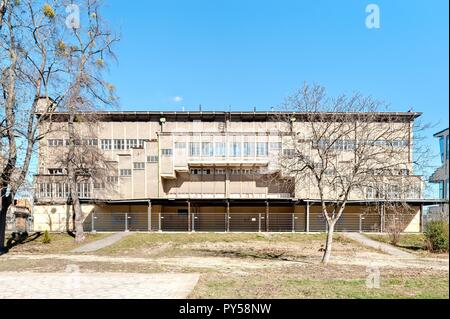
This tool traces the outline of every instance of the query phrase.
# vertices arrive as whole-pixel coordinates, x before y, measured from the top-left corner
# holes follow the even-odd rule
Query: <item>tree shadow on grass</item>
[[[28,233],[13,233],[7,242],[4,251],[0,252],[0,255],[6,254],[13,248],[17,246],[29,243],[34,241],[41,237],[43,234],[40,232],[33,233],[35,234],[29,236]]]

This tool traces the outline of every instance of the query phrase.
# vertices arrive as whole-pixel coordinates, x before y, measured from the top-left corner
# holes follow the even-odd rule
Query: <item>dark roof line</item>
[[[444,129],[438,132],[433,135],[434,137],[438,137],[444,133],[449,130],[449,128],[445,128],[447,129]]]

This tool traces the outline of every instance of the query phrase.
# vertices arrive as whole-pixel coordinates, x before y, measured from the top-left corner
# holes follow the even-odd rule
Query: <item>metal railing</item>
[[[241,232],[306,232],[306,217],[304,213],[270,213],[266,216],[266,212],[245,213],[241,212],[219,213],[200,212],[188,214],[184,213],[161,212],[149,214],[145,212],[129,212],[125,213],[117,212],[109,213],[95,212],[87,216],[84,222],[85,231],[98,232],[120,232],[124,231],[137,232],[157,231],[166,232]],[[335,227],[336,232],[380,232],[380,216],[376,214],[343,214]],[[309,232],[324,232],[328,229],[326,220],[321,213],[311,213],[309,222],[310,226]]]

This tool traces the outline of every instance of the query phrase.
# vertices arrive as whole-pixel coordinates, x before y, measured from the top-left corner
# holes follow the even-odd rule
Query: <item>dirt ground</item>
[[[75,264],[79,266],[82,272],[172,273],[200,273],[200,280],[190,297],[195,298],[391,298],[448,298],[448,256],[430,256],[424,257],[419,254],[413,254],[411,258],[398,258],[373,249],[364,247],[340,235],[335,238],[331,262],[325,266],[320,263],[325,236],[320,234],[148,234],[132,234],[113,245],[93,253],[81,254],[73,254],[58,247],[53,254],[48,253],[51,249],[34,249],[32,253],[23,248],[12,251],[5,256],[0,257],[0,271],[11,271],[24,270],[30,272],[46,272],[63,271],[66,266]],[[381,289],[368,289],[366,283],[368,273],[374,269],[379,273],[381,280]]]

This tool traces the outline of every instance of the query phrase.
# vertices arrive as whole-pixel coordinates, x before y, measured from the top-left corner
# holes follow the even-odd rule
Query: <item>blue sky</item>
[[[326,86],[330,94],[360,92],[388,102],[393,110],[406,111],[410,108],[424,113],[423,120],[437,125],[428,132],[438,154],[438,143],[431,138],[432,133],[448,126],[449,85],[448,0],[418,1],[381,1],[335,0],[281,1],[246,0],[135,1],[124,5],[122,1],[108,0],[105,13],[113,29],[120,31],[122,39],[117,48],[118,63],[111,68],[109,80],[116,85],[122,110],[197,110],[200,103],[204,110],[235,110],[267,110],[281,103],[282,99],[305,82],[314,82]],[[381,12],[381,29],[366,29],[366,7],[370,2],[379,5]]]

